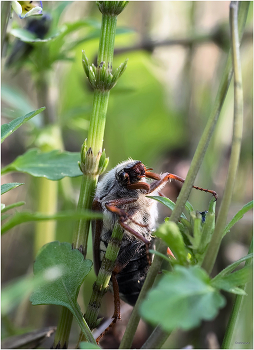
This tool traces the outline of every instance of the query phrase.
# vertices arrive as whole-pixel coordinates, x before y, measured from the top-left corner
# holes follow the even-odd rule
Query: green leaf
[[[56,33],[50,37],[42,39],[40,39],[33,33],[25,29],[19,28],[13,28],[10,32],[10,34],[14,36],[24,42],[31,43],[44,43],[50,41],[54,39],[58,36],[60,35],[60,33]]]
[[[88,273],[90,272],[93,263],[89,260],[86,260],[80,251],[72,248],[71,244],[68,243],[52,242],[43,246],[40,250],[34,264],[34,273],[35,277],[39,274],[43,273],[46,269],[51,268],[57,265],[63,266],[65,274],[51,283],[39,286],[35,289],[30,298],[33,305],[51,304],[64,306],[70,310],[76,318],[87,340],[95,344],[95,341],[83,317],[79,306],[77,303],[77,298],[80,287]]]
[[[18,186],[25,184],[23,183],[9,183],[1,185],[1,195],[2,195],[7,192],[17,187],[20,187]]]
[[[233,293],[237,294],[246,295],[245,291],[237,287],[243,286],[248,282],[250,281],[252,266],[248,265],[250,266],[246,266],[241,269],[230,274],[216,279],[211,281],[212,286],[216,288],[224,290]]]
[[[223,277],[229,274],[233,271],[243,262],[250,262],[251,259],[253,259],[253,253],[251,253],[246,256],[238,260],[231,264],[220,272],[219,274],[214,277],[212,281],[214,282],[214,281]]]
[[[102,218],[102,214],[90,211],[86,210],[88,211],[77,212],[79,211],[64,211],[51,215],[44,214],[37,212],[28,212],[30,211],[19,212],[15,213],[13,217],[6,223],[2,225],[1,234],[5,233],[12,228],[22,223],[34,221],[60,220],[64,221],[65,220],[70,220],[91,219]]]
[[[2,214],[9,210],[14,208],[19,207],[25,204],[25,202],[23,201],[19,201],[21,202],[17,202],[9,205],[5,207],[5,205],[3,209],[1,209],[1,212]]]
[[[34,275],[36,276],[44,271],[57,265],[62,265],[64,269],[65,273],[62,277],[49,284],[41,286],[35,289],[30,299],[33,305],[49,304],[62,305],[73,311],[72,303],[77,301],[76,300],[79,289],[85,278],[90,271],[93,263],[89,260],[85,260],[81,252],[76,249],[72,249],[71,243],[61,243],[56,241],[47,244],[42,247],[38,254],[34,264]]]
[[[194,211],[195,211],[193,207],[190,202],[186,201],[185,207],[189,212],[190,213]]]
[[[163,276],[157,286],[148,293],[147,297],[141,305],[140,311],[143,318],[154,325],[159,324],[162,329],[169,332],[177,328],[188,330],[198,326],[202,320],[211,320],[216,317],[219,309],[225,305],[225,299],[216,289],[211,286],[209,277],[204,270],[197,266],[187,268],[177,265],[174,271]]]
[[[253,208],[253,201],[250,201],[250,202],[243,206],[243,207],[233,218],[228,224],[225,229],[223,234],[223,238],[225,236],[227,232],[229,232],[232,227],[242,218],[245,213]]]
[[[10,135],[23,124],[27,121],[32,118],[36,115],[40,113],[45,110],[45,106],[41,108],[36,110],[25,115],[26,116],[19,117],[13,120],[9,123],[7,124],[3,124],[1,127],[1,143]]]
[[[79,347],[81,349],[101,349],[99,345],[96,345],[89,342],[80,342]]]
[[[208,212],[206,215],[205,221],[202,225],[202,238],[200,242],[200,244],[198,248],[198,252],[200,255],[200,262],[202,261],[209,243],[210,243],[214,231],[215,225],[215,216],[216,200],[215,202],[213,197],[209,203],[209,207]]]
[[[155,200],[156,200],[161,203],[168,207],[169,209],[173,211],[174,207],[175,207],[175,203],[168,198],[167,197],[155,196],[148,196],[146,197],[151,198]],[[184,214],[183,212],[181,215],[182,218],[187,219],[185,215]]]
[[[2,174],[14,171],[24,172],[36,177],[45,177],[50,180],[59,180],[65,177],[75,177],[83,175],[79,168],[78,163],[80,159],[80,152],[63,152],[56,150],[49,152],[41,152],[37,149],[31,149],[24,154],[16,158],[14,162],[2,169]]]
[[[182,265],[186,265],[187,263],[187,251],[180,231],[178,227],[174,222],[168,221],[159,226],[157,230],[153,233],[158,237],[161,238],[168,246],[172,251],[178,262]]]
[[[160,257],[166,261],[166,262],[171,263],[172,260],[170,260],[172,259],[163,254],[155,250],[149,249],[149,253],[156,255]]]

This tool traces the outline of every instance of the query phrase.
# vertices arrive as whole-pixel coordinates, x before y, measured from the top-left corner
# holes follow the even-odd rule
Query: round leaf
[[[191,329],[199,325],[202,320],[212,320],[217,314],[219,309],[225,305],[225,299],[215,288],[211,287],[209,278],[205,271],[198,266],[187,268],[177,265],[174,271],[163,276],[163,277],[156,287],[148,293],[147,297],[141,305],[140,312],[142,317],[153,324],[159,324],[165,331],[169,332],[177,328],[181,328],[185,330]]]

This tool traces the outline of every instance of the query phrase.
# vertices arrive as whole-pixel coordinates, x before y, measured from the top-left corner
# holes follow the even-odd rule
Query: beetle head
[[[116,172],[116,178],[119,183],[124,186],[125,186],[136,183],[140,181],[142,177],[145,177],[146,168],[145,168],[144,164],[141,163],[141,161],[132,161],[128,164],[125,164],[124,168],[123,168]]]

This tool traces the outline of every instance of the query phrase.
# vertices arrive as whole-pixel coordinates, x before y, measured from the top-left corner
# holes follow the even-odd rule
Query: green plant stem
[[[69,336],[71,328],[73,318],[73,314],[70,311],[70,310],[65,307],[62,307],[60,318],[60,320],[57,328],[58,332],[58,337],[55,337],[54,341],[53,348],[67,348],[68,344]]]
[[[235,301],[231,315],[228,324],[226,332],[224,338],[222,346],[223,350],[224,349],[236,348],[235,343],[237,332],[241,323],[242,323],[242,320],[246,318],[246,316],[243,312],[244,304],[246,300],[247,297],[242,295],[237,295]],[[250,259],[250,260],[246,262],[245,266],[252,265],[253,263],[253,259]],[[249,253],[253,253],[253,240],[252,240],[249,251]],[[243,289],[244,289],[245,292],[249,286],[251,281],[247,283],[246,283]],[[246,342],[251,339],[239,339],[239,341],[243,341]],[[252,348],[252,346],[250,342],[248,348]],[[252,334],[252,326],[251,329],[250,333]],[[250,322],[246,322],[247,325]],[[252,297],[251,294],[250,297]]]
[[[87,341],[91,343],[96,345],[96,342],[85,320],[80,311],[78,304],[74,305],[71,306],[75,309],[75,317]],[[67,322],[66,327],[68,323],[69,322]]]
[[[231,54],[230,52],[226,65],[212,111],[195,153],[188,173],[177,201],[174,209],[170,218],[171,221],[177,223],[184,208],[184,206],[188,198],[197,174],[203,160],[218,118],[224,102],[232,76],[232,63]],[[156,255],[150,268],[143,287],[132,313],[120,346],[121,349],[126,348],[130,348],[140,319],[138,312],[139,306],[142,301],[145,297],[147,292],[152,285],[159,270],[162,262],[162,258]],[[239,8],[239,25],[241,36],[242,36],[245,24],[249,6],[250,3],[242,2]],[[166,245],[162,241],[157,249],[159,253],[165,254],[167,249]]]
[[[231,201],[235,181],[239,162],[243,127],[243,98],[242,83],[240,59],[240,47],[238,30],[237,11],[237,2],[232,2],[230,6],[230,22],[232,45],[232,55],[234,75],[234,114],[233,129],[232,146],[227,179],[224,194],[217,219],[215,227],[214,233],[209,244],[208,249],[203,262],[202,267],[210,274],[213,268],[223,236],[226,224],[228,212]]]
[[[123,235],[123,230],[118,223],[114,228],[113,232],[104,257],[96,280],[93,287],[93,292],[90,300],[88,306],[85,317],[88,324],[91,329],[94,329],[97,325],[97,320],[100,308],[102,298],[107,290],[113,269],[114,269],[116,260],[120,249]],[[79,342],[86,339],[81,334]]]
[[[77,210],[84,210],[91,209],[94,193],[97,182],[97,176],[87,175],[83,175],[82,178],[81,184],[79,201],[77,206]],[[90,224],[90,220],[85,219],[81,219],[76,223],[74,231],[73,242],[74,248],[78,249],[82,247],[82,252],[85,258],[87,250],[87,244]]]
[[[8,22],[10,17],[11,9],[11,1],[2,1],[1,4],[1,56],[3,56],[3,52],[4,52],[3,48],[5,39]]]
[[[53,103],[52,102],[50,94],[50,78],[49,71],[45,70],[40,70],[38,73],[38,77],[36,83],[37,92],[38,106],[42,105],[47,107],[46,108],[43,113],[43,121],[45,126],[47,125],[51,125],[56,122],[56,118],[55,107]]]
[[[115,34],[116,32],[117,16],[115,15],[102,14],[102,28],[99,46],[99,49],[97,61],[98,66],[101,62],[105,62],[112,66],[113,60],[114,50]]]
[[[106,114],[108,105],[109,96],[110,92],[108,91],[95,90],[94,92],[93,109],[88,133],[87,144],[92,150],[94,155],[95,155],[102,150],[103,141],[106,118]]]
[[[94,157],[102,150],[107,109],[109,97],[109,91],[94,90],[93,109],[91,116],[87,142],[88,148],[91,147]],[[102,23],[98,56],[98,62],[106,62],[111,66],[113,63],[114,45],[117,19],[118,16],[102,14]],[[79,200],[77,208],[79,210],[91,209],[93,199],[99,174],[87,171],[82,178]],[[86,256],[88,236],[89,234],[90,220],[80,220],[75,227],[73,237],[73,244],[76,249],[82,247],[83,256]],[[72,320],[72,313],[68,310],[62,314],[59,325],[56,332],[55,341],[56,344],[60,344],[61,349],[66,341],[64,340],[69,338],[69,334],[64,333],[66,337],[62,338],[61,324],[69,323],[71,326]],[[66,328],[66,330],[70,330],[70,327]]]
[[[141,348],[142,349],[160,349],[165,342],[169,336],[169,335],[171,335],[164,331],[159,327],[159,326],[155,328],[151,335],[143,345]]]

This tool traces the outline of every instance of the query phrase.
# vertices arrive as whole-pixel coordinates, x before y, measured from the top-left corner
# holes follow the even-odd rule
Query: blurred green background
[[[227,55],[229,43],[229,1],[216,2],[136,1],[130,2],[118,19],[118,30],[115,43],[114,69],[128,57],[127,69],[110,95],[104,141],[106,153],[110,160],[108,170],[129,157],[140,160],[157,172],[169,172],[185,177],[197,145],[213,105]],[[2,166],[6,165],[31,147],[51,147],[78,152],[87,134],[92,107],[93,94],[82,68],[81,53],[84,49],[90,61],[95,63],[98,46],[101,15],[95,2],[43,2],[43,10],[52,17],[48,38],[66,27],[66,23],[86,22],[61,39],[56,39],[48,42],[35,44],[27,56],[10,65],[6,65],[15,45],[15,39],[10,33],[11,28],[25,27],[29,19],[20,20],[14,16],[7,29],[7,41],[2,62],[2,124],[40,107],[45,100],[52,117],[49,123],[45,123],[45,116],[38,115],[8,138],[2,145]],[[253,189],[252,155],[253,123],[253,75],[252,2],[241,49],[244,99],[244,124],[242,149],[238,175],[228,220],[229,221],[241,207],[252,199]],[[233,89],[231,85],[213,137],[195,183],[201,187],[215,190],[219,194],[218,207],[222,196],[227,174],[232,133],[233,103]],[[7,282],[31,272],[34,255],[35,225],[31,223],[18,226],[2,237],[2,288]],[[33,307],[25,300],[2,321],[2,338],[45,326],[57,325],[60,307]],[[225,293],[229,303],[214,321],[202,323],[201,327],[191,332],[176,332],[164,347],[180,348],[189,344],[201,349],[221,344],[234,297]],[[247,254],[252,234],[252,214],[248,212],[223,240],[215,268],[214,274],[234,261]],[[22,182],[26,184],[6,194],[1,199],[6,205],[22,200],[26,201],[25,209],[37,210],[39,180],[25,174],[11,173],[2,178],[2,182]],[[78,199],[81,177],[69,180],[65,179],[59,182],[57,206],[58,210],[75,208]],[[56,227],[56,240],[71,242],[73,222],[57,222]],[[189,200],[198,211],[206,210],[210,199],[209,195],[193,190]],[[105,347],[116,347],[121,337],[127,320],[123,319],[104,343]],[[83,311],[90,297],[94,276],[91,272],[89,281],[80,297],[80,303]],[[175,201],[181,187],[178,183],[170,183],[164,190],[165,195]],[[252,298],[249,297],[242,329],[244,335],[246,322],[251,323]],[[105,304],[102,310],[109,318],[112,312],[112,295],[105,295]],[[139,347],[148,331],[141,325],[133,347]],[[70,341],[74,344],[78,333],[78,326],[74,323]],[[43,99],[42,81],[47,87],[47,99]],[[161,206],[161,222],[168,213]],[[122,306],[128,311],[122,312],[128,320],[129,306]],[[88,257],[92,259],[91,241],[90,239]],[[61,55],[53,56],[60,46]],[[46,62],[49,56],[53,60]]]

